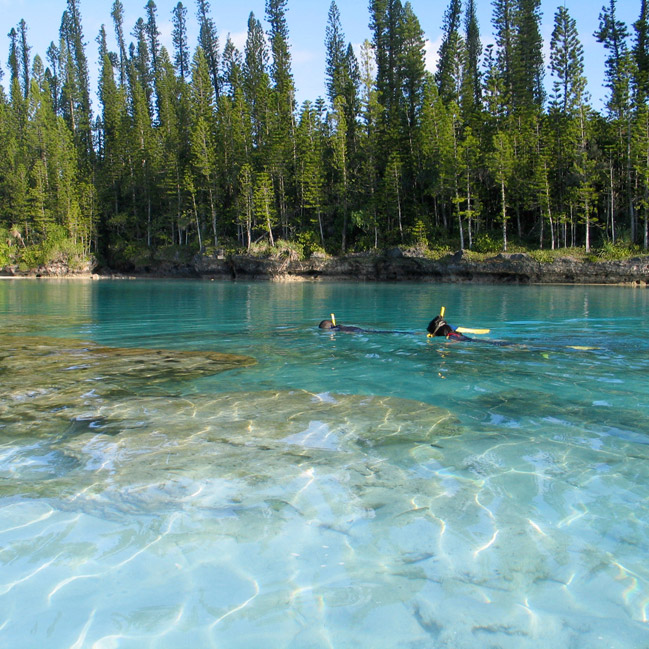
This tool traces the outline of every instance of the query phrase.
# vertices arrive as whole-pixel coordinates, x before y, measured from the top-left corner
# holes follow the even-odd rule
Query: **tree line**
[[[173,10],[173,51],[161,46],[156,4],[150,0],[128,36],[121,0],[114,0],[111,15],[117,51],[109,50],[105,25],[95,40],[99,57],[98,110],[92,112],[89,68],[78,0],[67,0],[58,35],[43,58],[32,54],[24,19],[9,33],[7,89],[0,85],[0,263],[18,255],[33,261],[54,251],[98,256],[110,265],[167,247],[207,252],[288,241],[309,253],[319,250],[335,254],[390,245],[442,245],[486,251],[511,248],[512,242],[549,249],[619,242],[649,248],[649,10],[644,0],[632,29],[617,18],[615,0],[602,7],[596,38],[606,50],[607,105],[603,113],[593,110],[586,88],[583,50],[575,20],[564,5],[555,10],[549,61],[544,63],[539,0],[493,0],[493,45],[482,45],[474,0],[450,0],[443,17],[443,36],[435,74],[426,71],[424,33],[409,1],[369,0],[370,35],[357,53],[346,40],[336,0],[331,3],[324,38],[327,96],[296,106],[286,0],[265,0],[265,25],[251,12],[243,52],[228,37],[222,45],[207,0],[196,0],[198,43],[188,42],[188,9],[179,1]]]

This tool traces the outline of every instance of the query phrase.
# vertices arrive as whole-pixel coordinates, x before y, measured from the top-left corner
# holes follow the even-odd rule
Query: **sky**
[[[330,0],[288,0],[286,17],[288,25],[297,103],[325,96],[325,56],[324,39]],[[549,65],[549,46],[555,13],[559,4],[564,4],[576,21],[585,55],[585,69],[593,107],[603,111],[608,91],[603,87],[606,50],[593,36],[599,25],[599,14],[604,0],[541,0],[545,62]],[[32,56],[39,54],[44,61],[47,48],[52,41],[58,42],[58,32],[62,14],[67,5],[66,0],[0,0],[0,34],[5,35],[24,18],[28,28],[28,42],[32,47]],[[245,43],[248,16],[252,11],[266,29],[264,0],[210,0],[211,12],[223,47],[228,34],[242,51]],[[96,88],[98,61],[96,38],[103,23],[106,27],[110,49],[115,49],[114,31],[111,16],[112,0],[80,0],[83,30],[86,43],[86,53],[91,69],[93,87]],[[442,23],[448,0],[409,0],[426,36],[427,67],[434,72],[442,34]],[[342,25],[347,41],[352,43],[357,51],[363,41],[370,38],[368,0],[337,0]],[[156,0],[158,25],[162,43],[172,53],[172,11],[179,0]],[[481,37],[484,46],[493,41],[491,0],[476,0]],[[123,0],[125,33],[130,33],[137,19],[146,17],[146,0]],[[641,0],[617,0],[618,19],[626,22],[630,34],[634,34],[632,26],[639,16]],[[188,35],[193,48],[197,41],[196,0],[182,0],[187,9]],[[6,88],[9,38],[5,38],[4,46],[0,38],[0,61],[5,72],[3,82]],[[546,74],[546,85],[551,82],[549,70]],[[97,110],[96,99],[93,108]]]

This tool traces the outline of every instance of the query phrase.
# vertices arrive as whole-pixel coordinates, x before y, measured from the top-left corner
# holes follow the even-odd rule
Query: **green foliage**
[[[289,241],[280,239],[273,245],[265,241],[253,243],[248,253],[253,256],[261,258],[274,259],[284,259],[297,260],[304,259],[304,248],[298,241]]]
[[[536,261],[543,263],[550,263],[555,260],[558,256],[556,251],[546,249],[541,250],[534,250],[529,253],[532,258]],[[562,252],[562,257],[566,254]]]
[[[230,38],[221,52],[209,1],[197,1],[198,38],[188,43],[187,11],[180,2],[173,12],[173,54],[160,45],[155,3],[149,0],[134,28],[132,51],[125,39],[122,2],[115,0],[111,14],[117,38],[117,52],[109,52],[104,28],[99,34],[99,111],[91,114],[87,58],[78,0],[66,0],[67,10],[44,64],[38,56],[31,62],[25,22],[9,32],[8,89],[0,88],[0,263],[35,265],[58,259],[80,260],[94,253],[125,268],[143,268],[156,261],[186,263],[198,249],[207,253],[248,249],[277,259],[298,258],[324,250],[340,253],[399,245],[431,255],[472,247],[476,255],[527,249],[536,241],[557,251],[590,247],[591,236],[610,242],[596,249],[596,258],[620,258],[648,248],[642,220],[649,219],[649,8],[643,0],[633,48],[627,27],[616,17],[616,0],[607,0],[596,36],[606,51],[606,81],[610,97],[603,115],[589,107],[578,26],[565,8],[558,8],[549,49],[553,92],[548,107],[544,107],[540,0],[493,0],[494,45],[486,48],[483,67],[475,0],[448,0],[437,75],[426,73],[424,34],[410,2],[370,0],[369,8],[372,43],[364,43],[359,60],[345,39],[339,9],[332,2],[325,38],[327,95],[296,110],[287,14],[289,0],[265,0],[268,35],[251,13],[245,49],[240,53]],[[549,260],[559,252],[538,251],[538,260]],[[618,243],[626,231],[629,244]]]
[[[12,262],[13,256],[13,248],[11,245],[11,240],[8,229],[0,227],[0,268],[8,265]]]
[[[155,252],[155,258],[156,260],[182,264],[188,264],[191,262],[197,251],[195,247],[191,246],[168,245],[158,247]],[[209,254],[213,251],[206,249],[204,254]]]
[[[495,238],[491,233],[481,233],[475,240],[473,249],[479,253],[491,253],[500,252],[502,249],[502,240]]]
[[[64,227],[54,225],[49,228],[48,236],[41,241],[19,248],[14,247],[13,256],[20,266],[30,270],[41,266],[59,262],[66,265],[73,270],[79,268],[87,258],[81,245],[73,241],[68,235]],[[3,253],[0,245],[0,255]]]
[[[312,231],[307,231],[297,234],[296,242],[302,249],[302,254],[304,258],[308,258],[315,252],[321,253],[325,253],[325,252],[316,233]]]
[[[621,239],[613,243],[609,241],[604,242],[595,252],[596,256],[599,260],[606,260],[610,261],[615,260],[623,260],[641,254],[641,248],[627,240]]]
[[[426,225],[424,223],[421,219],[417,219],[414,224],[410,229],[410,237],[413,243],[424,247],[428,247],[428,241]]]
[[[133,242],[117,241],[110,249],[110,257],[116,267],[120,270],[142,270],[151,264],[153,258],[151,250],[142,242]]]

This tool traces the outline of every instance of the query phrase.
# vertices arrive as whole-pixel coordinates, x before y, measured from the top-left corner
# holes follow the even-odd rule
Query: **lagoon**
[[[649,381],[649,292],[642,288],[588,286],[497,286],[432,284],[260,283],[181,281],[6,281],[0,282],[0,646],[64,648],[287,647],[294,649],[466,648],[645,647],[649,636]],[[471,344],[426,338],[425,326],[443,305],[450,324],[491,329]],[[316,324],[333,312],[339,322],[401,333],[347,334],[321,332]]]

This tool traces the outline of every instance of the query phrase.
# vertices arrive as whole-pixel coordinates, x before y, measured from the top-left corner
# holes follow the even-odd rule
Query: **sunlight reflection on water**
[[[592,287],[460,287],[409,285],[253,285],[152,282],[44,285],[0,284],[0,380],[0,645],[10,647],[276,647],[530,647],[642,647],[646,642],[649,603],[648,536],[649,457],[646,373],[649,366],[646,293],[624,289]],[[419,333],[441,303],[466,326],[487,326],[509,346],[432,342]],[[334,309],[343,322],[410,333],[333,335],[317,331],[317,321]]]

